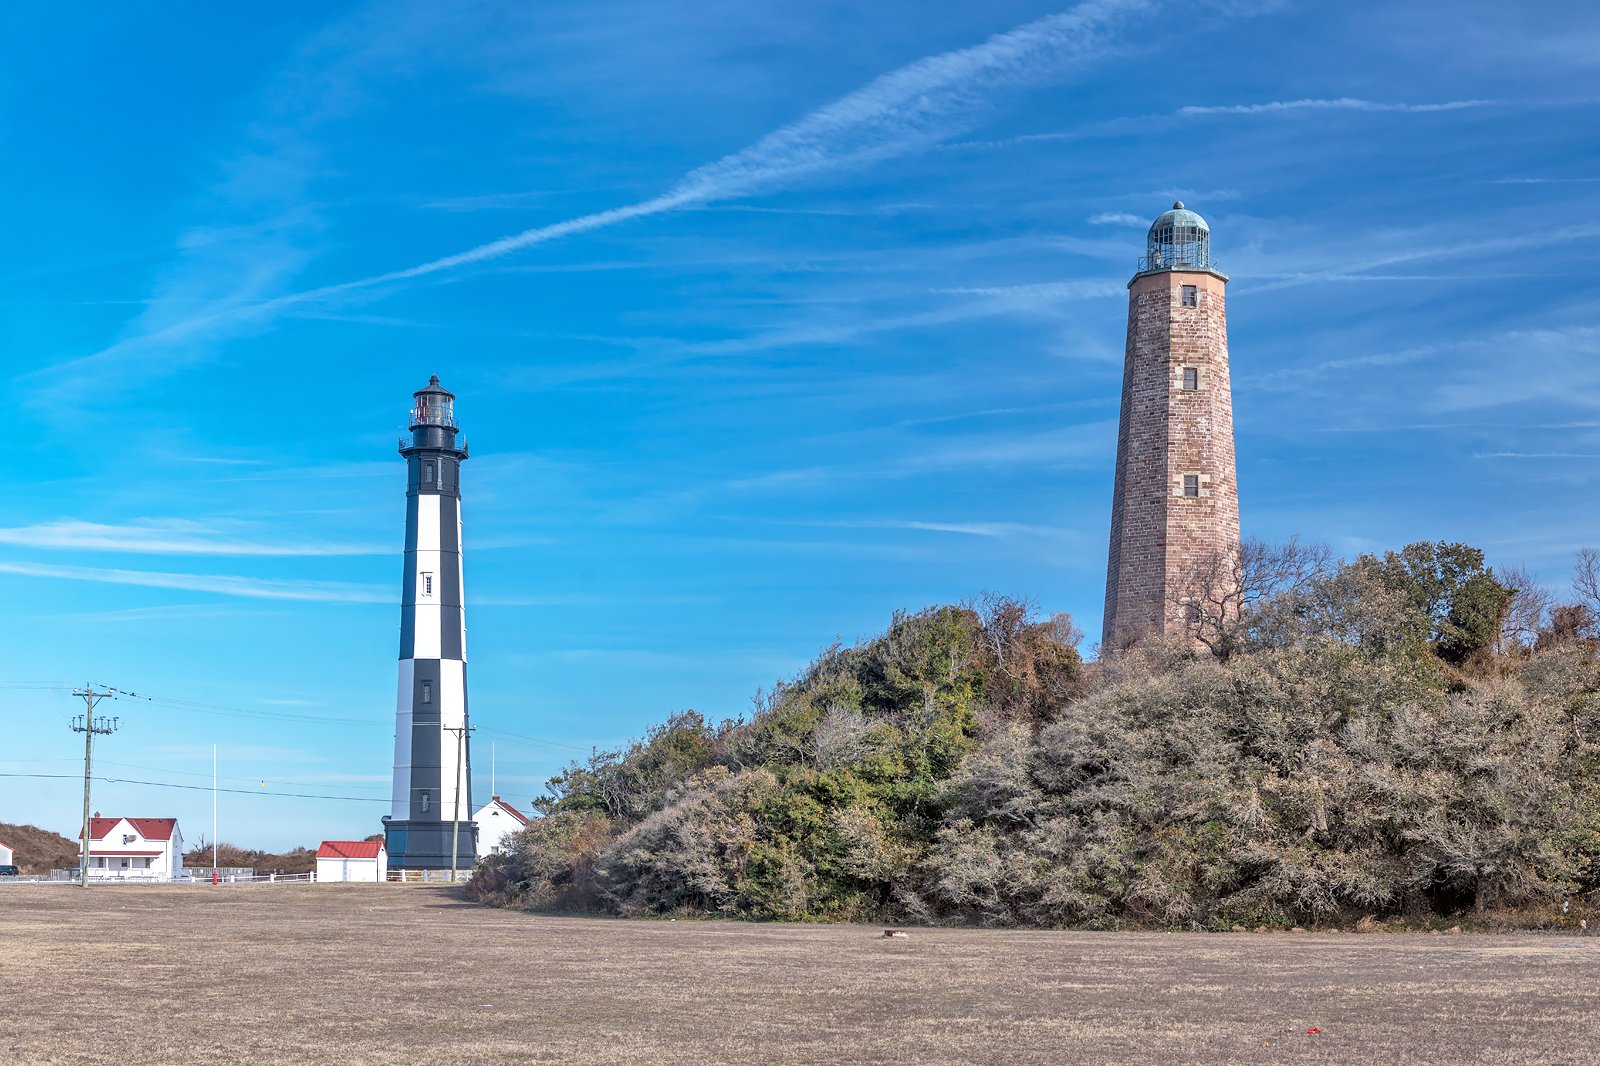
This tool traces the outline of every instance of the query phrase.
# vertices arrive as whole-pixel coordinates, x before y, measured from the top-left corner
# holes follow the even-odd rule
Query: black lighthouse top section
[[[457,440],[459,429],[454,410],[455,395],[440,385],[438,375],[430,376],[429,384],[415,392],[409,420],[410,436],[400,438],[399,451],[408,456],[417,451],[436,451],[451,454],[463,459],[467,456],[466,442]]]

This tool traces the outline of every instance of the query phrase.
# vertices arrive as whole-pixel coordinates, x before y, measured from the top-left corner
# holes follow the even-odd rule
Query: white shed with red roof
[[[490,801],[473,816],[478,829],[476,857],[480,859],[502,850],[506,838],[521,830],[528,824],[529,818],[503,801],[499,795],[493,795]]]
[[[102,817],[97,814],[89,821],[88,871],[91,878],[147,880],[169,880],[184,876],[182,839],[176,818]]]
[[[379,841],[322,841],[317,853],[316,878],[317,882],[383,882],[387,880],[388,858],[384,844]]]
[[[10,845],[0,842],[0,866],[7,866],[15,864],[15,854],[14,850]]]

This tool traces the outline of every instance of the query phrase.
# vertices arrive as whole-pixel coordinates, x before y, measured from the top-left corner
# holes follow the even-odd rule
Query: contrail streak
[[[223,309],[125,340],[91,355],[36,372],[52,375],[114,360],[157,343],[173,343],[196,337],[223,323],[263,319],[288,308],[363,289],[415,279],[495,259],[535,245],[637,219],[739,196],[808,174],[874,162],[910,151],[949,134],[956,118],[981,106],[985,93],[1034,78],[1075,59],[1091,59],[1107,48],[1110,34],[1123,20],[1155,8],[1160,0],[1089,0],[1069,10],[1045,16],[972,46],[926,57],[876,78],[863,87],[767,135],[747,147],[689,172],[667,191],[649,199],[529,229],[414,266]]]

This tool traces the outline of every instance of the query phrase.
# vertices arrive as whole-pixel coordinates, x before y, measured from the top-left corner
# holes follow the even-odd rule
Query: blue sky
[[[453,391],[474,453],[464,475],[471,705],[478,795],[487,796],[492,742],[500,793],[523,803],[566,761],[687,707],[727,717],[831,643],[876,633],[895,611],[1001,590],[1074,615],[1094,642],[1101,614],[1126,294],[1148,221],[1179,197],[1208,218],[1229,289],[1242,518],[1248,535],[1321,539],[1346,554],[1424,539],[1467,540],[1562,587],[1576,547],[1600,542],[1600,270],[1600,16],[1588,5],[1253,3],[961,4],[595,0],[582,5],[282,4],[253,15],[205,4],[0,10],[0,345],[8,380],[8,489],[0,506],[0,592],[7,604],[0,773],[81,773],[70,686],[92,681],[159,698],[105,703],[123,729],[100,746],[99,810],[183,818],[190,840],[209,834],[211,745],[221,757],[221,837],[268,848],[376,831],[389,781],[404,500],[397,439],[411,392],[436,372]],[[0,818],[72,832],[80,787],[68,778],[0,777]]]

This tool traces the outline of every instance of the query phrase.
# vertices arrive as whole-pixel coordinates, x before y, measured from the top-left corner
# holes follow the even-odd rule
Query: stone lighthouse
[[[426,387],[415,392],[407,436],[400,438],[399,452],[407,461],[407,514],[401,617],[392,812],[385,820],[387,850],[391,867],[418,869],[472,868],[475,852],[466,689],[459,473],[468,453],[464,439],[459,441],[453,394],[441,387],[435,375]]]
[[[1226,277],[1211,258],[1209,224],[1180,201],[1154,221],[1148,232],[1146,253],[1129,284],[1129,303],[1102,646],[1111,655],[1144,637],[1162,633],[1181,637],[1190,607],[1184,600],[1201,572],[1229,573],[1239,547],[1239,519],[1225,306]]]

